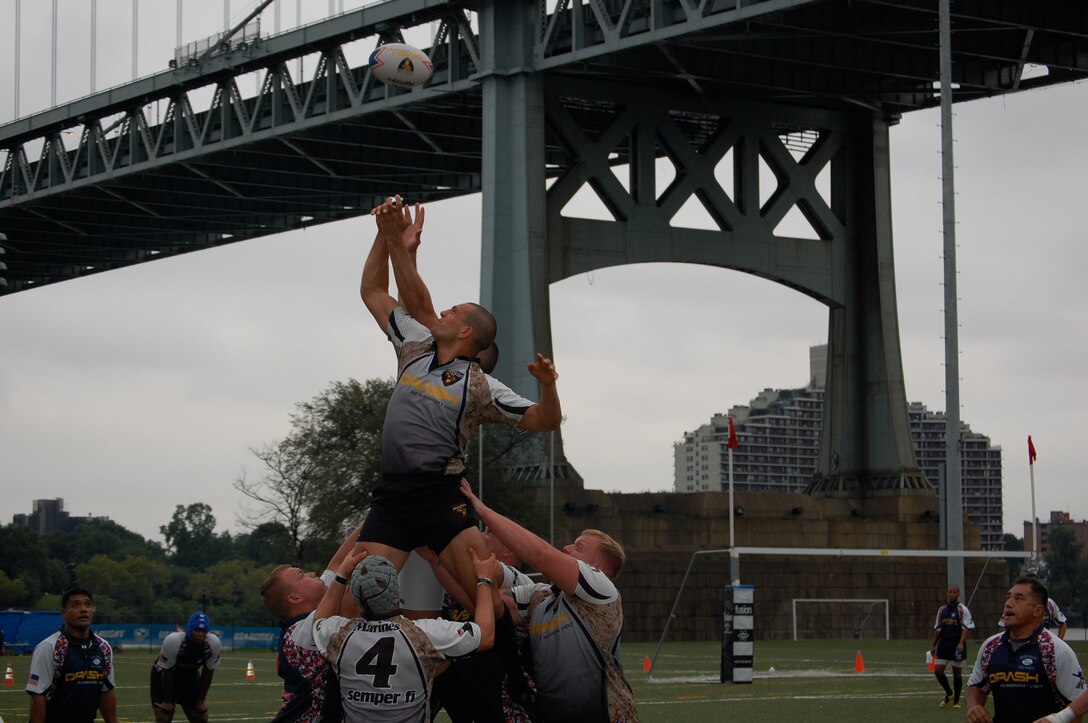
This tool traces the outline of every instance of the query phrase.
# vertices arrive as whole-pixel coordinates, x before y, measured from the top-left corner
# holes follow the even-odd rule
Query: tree
[[[255,565],[247,561],[237,560],[227,560],[212,565],[205,572],[194,574],[188,586],[188,592],[191,599],[198,600],[205,589],[211,598],[208,612],[212,619],[225,623],[229,621],[234,624],[268,624],[268,614],[256,593],[274,565]]]
[[[18,525],[10,524],[0,528],[0,572],[4,573],[10,581],[21,583],[25,592],[19,604],[24,606],[33,605],[48,588],[52,577],[48,559],[47,548],[43,540],[34,530]]]
[[[1045,557],[1047,566],[1047,586],[1050,593],[1063,609],[1075,610],[1083,606],[1082,592],[1083,588],[1081,551],[1074,532],[1070,527],[1061,525],[1051,525],[1048,542],[1049,550]]]
[[[2,570],[0,570],[0,608],[9,608],[24,607],[32,604],[35,601],[30,599],[29,591],[24,580],[20,578],[11,578]]]
[[[210,506],[204,503],[196,503],[186,506],[178,505],[168,525],[160,526],[160,531],[165,540],[173,562],[181,566],[201,570],[225,556],[231,545],[231,539],[229,533],[219,536],[214,531],[216,521]]]
[[[296,561],[304,558],[304,541],[309,537],[337,540],[359,521],[368,506],[371,491],[381,477],[381,437],[387,404],[395,382],[390,379],[371,379],[363,383],[350,379],[346,382],[335,382],[308,402],[299,403],[290,418],[292,429],[283,440],[253,452],[265,467],[259,480],[238,479],[234,486],[258,505],[258,509],[247,513],[245,523],[254,528],[263,522],[278,522],[290,532]]]
[[[1019,552],[1024,550],[1024,539],[1010,533],[1003,533],[1003,549],[1006,551],[1015,551]],[[1019,576],[1023,563],[1023,559],[1011,557],[1006,559],[1009,571],[1009,580],[1010,584]]]
[[[58,532],[48,536],[47,541],[50,557],[64,561],[78,564],[89,560],[96,555],[103,554],[115,560],[121,560],[130,555],[142,556],[154,559],[165,559],[164,551],[158,543],[149,541],[140,535],[108,519],[96,518],[77,525],[73,530],[66,532]]]
[[[301,559],[293,557],[294,549],[291,534],[288,529],[278,522],[264,522],[247,533],[234,535],[234,557],[258,564],[278,564],[290,559]],[[313,551],[307,541],[303,541],[302,545],[309,553]]]
[[[309,488],[313,485],[312,459],[299,453],[291,438],[256,449],[251,449],[252,454],[264,465],[263,473],[257,480],[251,481],[244,471],[234,483],[234,488],[259,505],[256,509],[246,509],[238,519],[243,526],[255,530],[272,524],[286,532],[290,546],[289,554],[296,563],[302,561],[304,530],[309,508]]]

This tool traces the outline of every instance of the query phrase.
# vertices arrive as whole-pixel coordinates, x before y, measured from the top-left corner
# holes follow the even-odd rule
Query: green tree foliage
[[[289,560],[296,560],[295,551],[290,532],[285,526],[277,522],[267,522],[257,525],[250,532],[234,535],[234,557],[247,560],[259,565],[270,564],[279,564]],[[302,546],[309,548],[308,544],[304,541]]]
[[[148,608],[159,596],[168,592],[171,579],[170,569],[164,562],[143,557],[130,555],[120,562],[101,554],[77,566],[76,574],[80,584],[91,589],[95,594],[109,597],[115,612],[119,614],[137,615]]]
[[[269,625],[269,616],[257,594],[262,584],[275,565],[256,565],[249,561],[237,560],[227,560],[210,566],[206,571],[192,575],[188,588],[189,599],[199,600],[206,589],[209,599],[208,613],[215,621],[220,611],[229,611],[234,624]]]
[[[254,528],[263,523],[276,521],[290,532],[295,561],[305,561],[310,557],[305,550],[305,539],[337,540],[358,523],[368,506],[371,490],[381,477],[381,437],[387,403],[393,388],[392,379],[371,379],[363,384],[351,378],[346,382],[335,382],[312,399],[298,404],[290,418],[291,430],[283,440],[253,451],[264,467],[258,480],[238,479],[234,486],[258,505],[248,513],[245,522]]]
[[[16,590],[21,589],[25,590],[23,597],[17,597],[13,600],[12,605],[20,606],[32,604],[45,592],[56,592],[50,589],[51,577],[47,547],[41,537],[35,532],[25,527],[10,524],[0,528],[0,569],[11,582],[20,584],[21,588],[13,586],[9,591],[14,595]]]
[[[216,561],[227,557],[232,544],[230,533],[217,535],[214,530],[216,522],[210,506],[204,503],[195,503],[187,506],[178,505],[168,525],[160,526],[160,531],[166,541],[171,560],[174,564],[197,570],[203,570]]]
[[[115,560],[121,560],[131,555],[163,560],[165,555],[161,545],[154,543],[110,520],[98,518],[90,520],[77,526],[74,530],[67,532],[57,532],[47,537],[50,557],[68,563],[83,563],[98,555],[105,555]]]
[[[15,608],[27,605],[30,600],[30,593],[24,580],[20,578],[11,578],[4,571],[0,570],[0,608]]]
[[[1003,549],[1007,551],[1024,551],[1024,539],[1010,533],[1003,533]],[[1019,577],[1023,564],[1023,558],[1015,558],[1011,557],[1006,559],[1009,571],[1009,579],[1010,583]]]
[[[1088,601],[1084,597],[1085,586],[1088,582],[1084,575],[1085,567],[1080,546],[1071,527],[1060,525],[1050,525],[1048,545],[1049,550],[1045,557],[1047,569],[1047,585],[1050,593],[1062,608],[1067,612],[1082,609]]]

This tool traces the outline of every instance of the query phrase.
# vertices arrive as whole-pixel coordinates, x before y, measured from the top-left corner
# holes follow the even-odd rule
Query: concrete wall
[[[625,641],[656,641],[660,637],[694,551],[729,547],[728,495],[719,493],[606,494],[595,490],[575,490],[564,493],[557,510],[557,545],[573,539],[583,528],[597,528],[612,534],[627,550],[628,562],[617,583],[624,598]],[[898,558],[746,556],[740,561],[741,583],[755,585],[757,639],[790,639],[792,598],[888,598],[893,638],[930,638],[935,610],[944,602],[947,584],[946,561],[940,558]],[[734,519],[737,546],[824,548],[939,549],[937,498],[928,496],[890,497],[859,500],[815,498],[799,494],[746,492],[735,494],[735,505],[743,507],[744,514]],[[729,581],[729,559],[725,553],[697,557],[668,633],[668,640],[719,640],[725,587]],[[979,585],[970,606],[978,624],[976,642],[995,631],[1008,583],[1008,569],[1003,559],[967,559],[964,602]],[[808,624],[805,637],[849,637],[865,615],[857,604],[846,606],[827,606],[808,617],[823,620],[824,625]],[[965,549],[979,549],[979,529],[965,522]],[[871,619],[862,629],[866,637],[883,632],[883,624]],[[883,617],[883,609],[872,609],[872,615]]]

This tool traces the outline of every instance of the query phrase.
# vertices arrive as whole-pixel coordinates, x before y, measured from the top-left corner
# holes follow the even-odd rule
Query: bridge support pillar
[[[827,377],[823,427],[817,473],[805,492],[816,495],[858,498],[911,494],[933,494],[933,487],[916,466],[911,440],[899,337],[893,260],[888,122],[860,113],[846,129],[844,163],[832,165],[832,208],[846,222],[840,258],[833,262],[833,273],[842,273],[843,303],[829,306]]]
[[[545,197],[545,125],[543,75],[526,71],[532,48],[531,20],[525,3],[488,3],[480,13],[481,36],[495,39],[494,46],[483,49],[482,65],[487,75],[483,78],[482,177],[483,220],[482,225],[481,302],[497,318],[500,359],[494,375],[524,397],[535,400],[539,394],[538,383],[525,366],[539,353],[552,358]],[[520,479],[543,487],[554,480],[556,486],[582,487],[581,477],[566,461],[559,431],[552,436],[537,434],[521,455],[513,473]]]

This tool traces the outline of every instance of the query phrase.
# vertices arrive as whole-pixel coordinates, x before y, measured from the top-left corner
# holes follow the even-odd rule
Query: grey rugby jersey
[[[512,592],[520,612],[529,619],[529,633],[534,663],[534,676],[541,705],[548,720],[561,720],[567,723],[608,723],[612,721],[639,722],[632,692],[624,677],[619,658],[620,636],[623,620],[622,604],[618,590],[603,572],[579,560],[579,582],[573,596],[543,583],[513,588]]]
[[[383,433],[383,471],[387,474],[460,474],[464,469],[464,453],[468,440],[482,423],[503,423],[516,427],[524,414],[533,404],[482,371],[473,359],[459,357],[438,366],[430,331],[399,306],[391,313],[387,332],[398,353],[398,381],[389,402]]]

